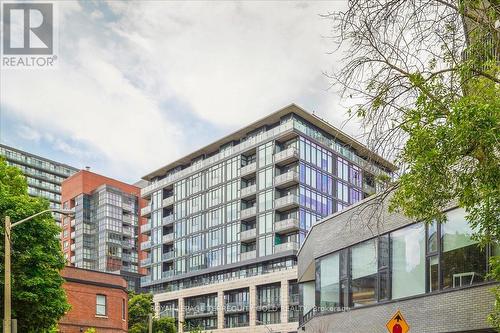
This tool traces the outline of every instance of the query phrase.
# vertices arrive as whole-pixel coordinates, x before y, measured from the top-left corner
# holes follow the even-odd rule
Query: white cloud
[[[342,6],[343,2],[125,2],[109,1],[108,13],[94,6],[83,8],[77,3],[59,2],[60,29],[59,36],[60,49],[59,68],[47,71],[2,71],[1,104],[38,127],[38,132],[49,131],[74,140],[94,149],[94,153],[103,155],[109,164],[100,168],[126,178],[137,177],[192,150],[192,138],[186,136],[176,116],[182,111],[187,118],[200,119],[223,128],[236,128],[292,102],[298,102],[339,126],[346,117],[336,94],[326,90],[328,83],[321,73],[338,60],[327,53],[332,48],[321,36],[328,34],[330,26],[318,15]],[[67,144],[60,143],[59,149],[77,153]]]

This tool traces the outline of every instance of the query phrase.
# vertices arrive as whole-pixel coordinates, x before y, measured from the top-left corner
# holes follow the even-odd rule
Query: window
[[[392,298],[394,299],[425,293],[425,226],[421,223],[412,225],[391,233],[392,249]]]
[[[487,258],[485,250],[478,246],[476,241],[472,239],[473,231],[465,218],[466,212],[462,209],[455,209],[447,213],[448,221],[441,225],[442,253],[442,269],[443,289],[466,286],[481,282],[485,279]]]
[[[126,303],[125,299],[122,299],[122,320],[126,320]]]
[[[96,315],[101,316],[106,316],[107,311],[106,306],[107,308],[106,300],[106,296],[104,295],[96,295]]]
[[[322,311],[328,311],[328,308],[337,307],[339,304],[339,253],[336,253],[328,256],[320,260],[319,279],[319,288],[320,306]]]
[[[354,307],[370,304],[376,302],[377,270],[378,272],[377,259],[377,244],[375,239],[372,239],[355,246],[352,248],[351,265],[351,269],[352,281],[351,285],[352,289],[352,300]]]

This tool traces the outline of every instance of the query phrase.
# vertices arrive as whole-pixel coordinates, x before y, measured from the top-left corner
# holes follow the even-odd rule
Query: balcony
[[[366,183],[363,183],[363,191],[368,194],[371,195],[375,193],[376,193],[376,189],[375,187],[370,185]]]
[[[275,222],[275,232],[279,234],[283,234],[294,231],[299,230],[299,220],[296,218],[289,218],[284,220],[278,221]]]
[[[131,228],[129,228],[123,227],[122,231],[123,235],[130,237],[133,237],[134,235],[133,229]]]
[[[252,197],[256,195],[256,185],[254,184],[241,189],[241,198],[245,198]]]
[[[151,282],[151,276],[142,276],[140,280],[141,285],[146,284]]]
[[[71,219],[70,224],[70,225],[72,228],[75,227],[76,223],[76,220],[75,219]]]
[[[168,271],[163,271],[162,274],[162,279],[167,279],[173,276],[174,274],[174,270],[166,270]]]
[[[275,253],[278,253],[288,251],[298,251],[299,247],[299,244],[295,242],[286,242],[288,243],[284,243],[275,245]]]
[[[174,251],[168,251],[170,252],[166,252],[162,254],[162,260],[165,261],[169,261],[173,260],[174,256]]]
[[[275,200],[275,209],[279,211],[285,211],[292,208],[297,207],[298,207],[299,203],[299,199],[297,195],[295,194],[290,194],[283,197],[279,198]]]
[[[254,259],[256,258],[256,250],[252,250],[254,251],[242,252],[240,256],[241,261],[244,261]]]
[[[232,313],[245,312],[249,311],[249,302],[239,301],[241,302],[227,302],[224,307],[225,313]]]
[[[74,252],[76,247],[76,244],[74,243],[70,245],[70,250]]]
[[[130,204],[123,203],[122,205],[122,209],[128,211],[132,211],[132,205]]]
[[[122,240],[122,242],[121,243],[123,248],[133,248],[134,246],[134,241],[132,240]]]
[[[151,240],[147,240],[149,241],[145,241],[141,243],[141,250],[148,250],[150,249],[152,244]]]
[[[290,147],[286,149],[279,152],[274,155],[274,158],[275,164],[280,165],[285,165],[293,162],[298,160],[299,158],[299,152],[297,148],[295,147]]]
[[[201,305],[193,306],[186,306],[185,313],[185,317],[188,318],[205,317],[212,316],[216,316],[217,314],[217,307],[215,306],[207,306],[204,304],[199,304]]]
[[[75,239],[76,235],[74,231],[72,233],[71,231],[70,237],[71,239]]]
[[[142,233],[146,233],[150,232],[151,228],[151,223],[146,223],[148,224],[144,224],[140,226],[140,232]]]
[[[147,206],[142,208],[141,209],[141,216],[146,217],[150,215],[151,213],[151,206]]]
[[[170,215],[168,215],[164,217],[163,216],[162,223],[163,226],[168,225],[172,223],[173,223],[174,219],[174,215],[172,214]]]
[[[149,257],[142,259],[140,262],[140,266],[143,267],[150,265],[152,261],[151,262],[151,257]]]
[[[166,244],[173,243],[174,239],[174,234],[172,233],[171,233],[164,235],[162,238],[162,242]]]
[[[73,265],[75,262],[75,256],[71,256],[70,259],[70,261]]]
[[[275,177],[275,186],[278,188],[283,188],[298,184],[299,182],[299,176],[297,172],[293,170],[291,170],[287,172],[279,175]]]
[[[174,197],[172,194],[172,196],[165,198],[162,203],[163,203],[163,207],[168,207],[173,205],[174,201]]]
[[[255,174],[256,170],[256,163],[254,162],[252,163],[242,167],[240,170],[240,174],[242,178],[243,177]]]
[[[133,220],[131,215],[125,214],[123,215],[122,216],[122,222],[126,224],[133,224]]]
[[[242,220],[247,219],[256,215],[256,206],[252,206],[254,207],[245,208],[247,209],[242,209],[240,215]]]
[[[240,234],[240,240],[245,243],[254,241],[256,237],[256,229],[254,228],[255,229],[251,229],[243,231]]]

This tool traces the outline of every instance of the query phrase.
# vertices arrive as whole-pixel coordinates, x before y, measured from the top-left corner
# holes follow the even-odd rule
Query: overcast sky
[[[334,90],[328,90],[329,82],[322,73],[340,66],[338,54],[326,54],[335,48],[326,37],[330,34],[330,23],[319,15],[343,8],[344,1],[274,2],[255,1],[241,2],[205,2],[143,1],[139,3],[111,1],[107,3],[90,1],[76,2],[57,2],[59,44],[57,68],[47,70],[1,69],[1,142],[80,168],[88,165],[96,172],[129,182],[137,181],[141,176],[288,104],[295,103],[320,116],[354,136],[360,134],[356,123],[344,124],[348,101],[342,100]]]

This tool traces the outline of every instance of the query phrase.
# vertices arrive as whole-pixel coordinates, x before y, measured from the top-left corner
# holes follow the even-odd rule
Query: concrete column
[[[184,331],[184,317],[185,311],[184,298],[179,298],[178,301],[178,331],[179,333],[183,333]]]
[[[289,284],[288,280],[282,280],[281,283],[281,293],[280,291],[281,297],[281,302],[280,300],[281,306],[281,323],[286,323],[288,322],[288,318],[289,298]]]
[[[254,327],[256,326],[257,314],[256,307],[257,309],[257,292],[256,287],[255,285],[251,285],[250,287],[249,285],[249,325],[250,327]]]
[[[223,329],[224,327],[224,292],[220,290],[217,293],[217,328],[219,329]]]

